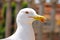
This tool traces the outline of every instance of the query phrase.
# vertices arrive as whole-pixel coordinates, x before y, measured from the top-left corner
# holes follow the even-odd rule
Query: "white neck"
[[[17,29],[15,33],[15,34],[12,35],[13,38],[14,36],[16,40],[18,39],[19,40],[35,40],[35,37],[32,25],[32,23],[30,24],[25,23],[21,22],[18,24],[18,25]]]

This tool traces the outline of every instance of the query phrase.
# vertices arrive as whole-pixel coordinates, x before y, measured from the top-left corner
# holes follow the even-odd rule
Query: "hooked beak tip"
[[[39,21],[43,23],[46,22],[47,18],[43,16],[37,15],[33,17],[34,19]]]

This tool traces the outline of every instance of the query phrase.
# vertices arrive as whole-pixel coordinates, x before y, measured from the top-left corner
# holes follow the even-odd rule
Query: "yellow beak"
[[[39,20],[41,22],[46,22],[47,18],[46,20],[46,17],[38,15],[37,15],[33,17],[35,20]]]

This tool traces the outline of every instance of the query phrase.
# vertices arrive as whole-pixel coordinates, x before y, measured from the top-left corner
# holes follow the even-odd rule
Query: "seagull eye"
[[[24,13],[29,14],[29,12],[27,11]]]

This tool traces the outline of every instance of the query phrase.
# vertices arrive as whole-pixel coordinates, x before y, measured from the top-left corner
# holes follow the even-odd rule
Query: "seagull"
[[[35,36],[34,31],[32,25],[33,21],[38,20],[41,22],[45,22],[46,20],[46,18],[44,16],[38,15],[34,9],[30,8],[23,8],[25,9],[21,9],[17,15],[16,19],[17,29],[15,33],[9,37],[4,39],[0,39],[3,40],[35,40]]]

